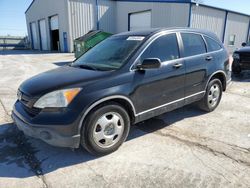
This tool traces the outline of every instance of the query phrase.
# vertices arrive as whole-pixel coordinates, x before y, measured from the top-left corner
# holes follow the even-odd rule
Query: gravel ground
[[[16,91],[21,82],[30,77],[41,72],[61,66],[73,60],[73,54],[43,54],[31,51],[6,51],[0,53],[0,133],[0,187],[33,187],[118,187],[250,187],[250,84],[250,73],[246,72],[233,80],[231,85],[223,96],[220,106],[213,113],[205,113],[193,106],[188,106],[138,124],[133,126],[128,139],[118,151],[107,156],[97,158],[92,156],[82,149],[72,150],[65,148],[58,148],[50,146],[39,140],[26,137],[17,130],[10,117],[12,107],[16,99]]]

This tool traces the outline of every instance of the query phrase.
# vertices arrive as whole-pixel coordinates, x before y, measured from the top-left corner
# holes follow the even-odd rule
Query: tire
[[[199,101],[199,107],[203,110],[207,112],[211,112],[215,110],[219,104],[221,100],[223,88],[222,89],[222,84],[220,80],[218,79],[212,79],[209,83],[207,87],[205,96]]]
[[[117,103],[107,103],[94,109],[87,117],[85,122],[83,125],[81,133],[81,145],[89,152],[94,155],[99,156],[106,155],[115,151],[119,148],[126,139],[128,135],[130,128],[130,119],[128,114],[126,110],[121,106]]]

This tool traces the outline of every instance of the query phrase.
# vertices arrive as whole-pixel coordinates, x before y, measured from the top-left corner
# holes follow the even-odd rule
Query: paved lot
[[[0,187],[59,187],[168,187],[250,187],[250,73],[245,73],[240,77],[234,79],[229,89],[223,96],[221,104],[215,112],[205,113],[193,106],[189,106],[157,117],[136,125],[132,128],[128,139],[118,151],[105,157],[96,158],[81,149],[73,151],[69,149],[52,147],[38,140],[26,137],[17,130],[10,119],[11,109],[16,97],[16,90],[22,81],[36,74],[65,64],[73,59],[72,54],[41,54],[27,51],[23,52],[0,52],[0,182]]]

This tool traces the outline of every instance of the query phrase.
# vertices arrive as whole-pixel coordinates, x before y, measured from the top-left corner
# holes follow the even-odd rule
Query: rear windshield
[[[130,56],[137,48],[142,42],[144,38],[145,37],[139,36],[123,36],[119,37],[111,37],[101,42],[84,54],[74,62],[73,62],[72,66],[78,66],[84,68],[89,67],[95,70],[116,70],[126,63],[127,60]]]

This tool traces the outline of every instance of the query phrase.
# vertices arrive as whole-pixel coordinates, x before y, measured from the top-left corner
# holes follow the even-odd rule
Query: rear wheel
[[[201,100],[199,103],[200,108],[205,111],[210,112],[216,109],[220,102],[222,94],[222,84],[220,80],[218,79],[212,79],[209,83],[207,87],[205,96]]]
[[[103,155],[108,154],[118,149],[121,145],[126,139],[128,135],[130,127],[130,119],[125,109],[116,103],[109,103],[104,106],[101,106],[93,111],[91,113],[87,118],[83,126],[81,140],[81,145],[87,150],[91,153],[95,155]]]

